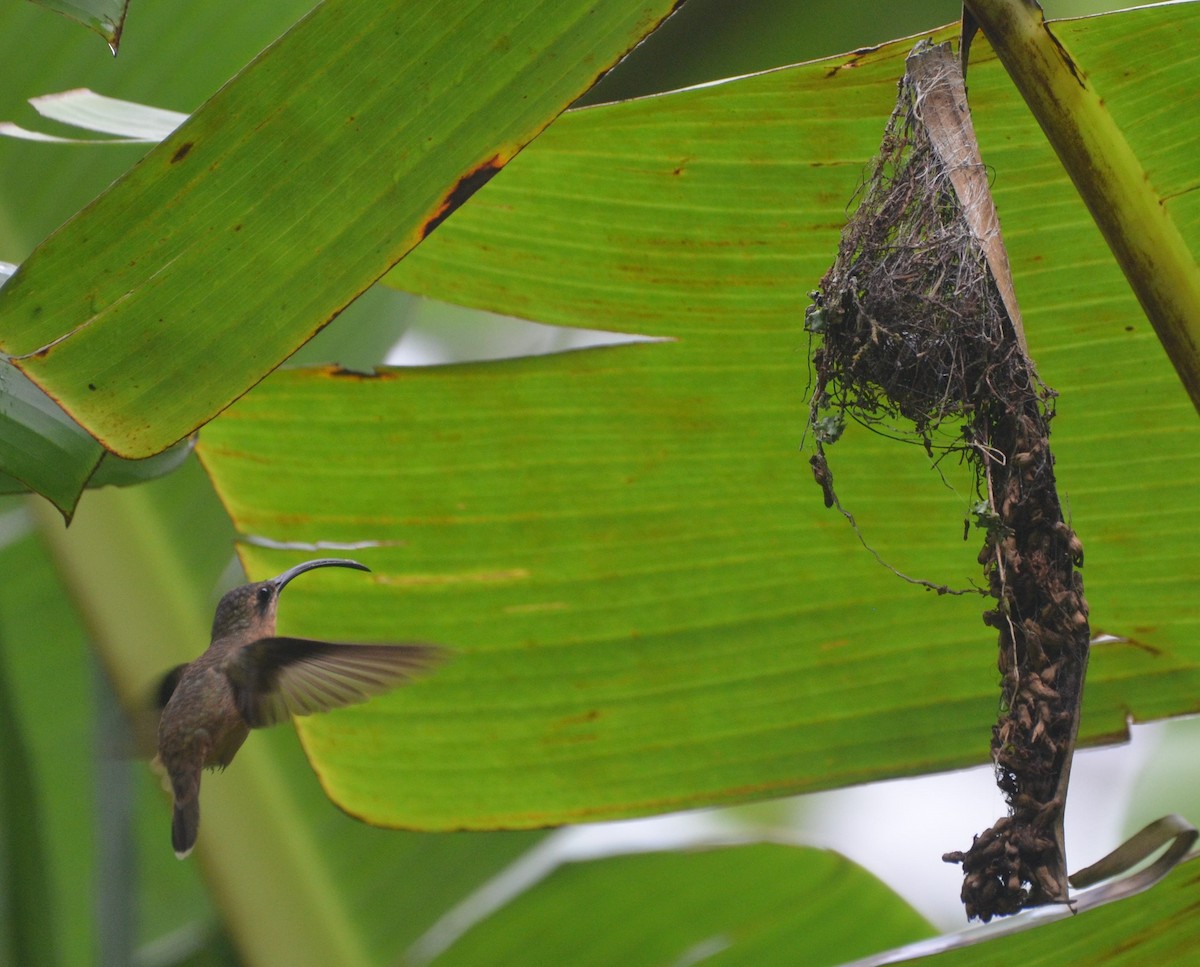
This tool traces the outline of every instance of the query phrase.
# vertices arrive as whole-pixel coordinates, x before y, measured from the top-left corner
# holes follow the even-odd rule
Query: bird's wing
[[[251,727],[266,727],[285,720],[289,715],[304,715],[357,703],[407,681],[445,657],[444,649],[422,644],[367,645],[334,643],[300,638],[275,636],[259,639],[238,649],[226,669],[240,714]]]
[[[170,670],[145,689],[141,702],[129,710],[130,740],[127,745],[123,740],[115,743],[117,747],[110,750],[114,755],[121,757],[129,756],[150,759],[154,758],[158,750],[158,731],[162,713],[173,694],[188,664],[183,663]]]
[[[159,713],[165,708],[172,696],[184,672],[188,668],[188,663],[183,663],[176,666],[162,676],[153,697],[153,704]]]

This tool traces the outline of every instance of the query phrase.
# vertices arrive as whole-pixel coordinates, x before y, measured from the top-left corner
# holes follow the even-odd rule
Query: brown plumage
[[[228,766],[252,728],[268,727],[295,715],[304,715],[357,703],[409,680],[441,658],[442,650],[425,644],[343,644],[275,635],[276,612],[280,591],[296,576],[313,568],[333,566],[370,570],[355,560],[319,559],[300,564],[272,579],[242,586],[225,594],[216,608],[210,646],[198,659],[167,672],[159,689],[158,758],[167,773],[174,798],[172,841],[177,857],[186,857],[194,846],[199,824],[199,791],[202,769]]]

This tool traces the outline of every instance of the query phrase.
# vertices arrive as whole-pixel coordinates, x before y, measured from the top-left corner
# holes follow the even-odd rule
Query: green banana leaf
[[[739,801],[984,762],[996,703],[994,637],[979,621],[982,599],[928,594],[880,567],[841,518],[824,508],[799,447],[805,432],[808,340],[800,322],[806,297],[831,255],[845,208],[887,116],[908,41],[853,55],[664,96],[577,111],[564,117],[391,276],[407,288],[509,313],[671,337],[666,341],[510,361],[356,375],[337,370],[276,373],[205,429],[198,451],[239,531],[281,542],[360,542],[376,576],[292,607],[293,630],[381,641],[402,634],[456,648],[458,658],[429,680],[363,708],[300,722],[305,747],[329,794],[346,810],[382,824],[423,828],[526,827]],[[1088,742],[1123,736],[1127,721],[1193,712],[1200,673],[1193,580],[1200,556],[1187,522],[1200,451],[1195,415],[1089,220],[993,58],[981,44],[972,59],[971,94],[1012,255],[1032,350],[1043,377],[1061,392],[1052,442],[1066,503],[1084,543],[1092,627],[1113,639],[1094,648],[1081,733]],[[962,542],[971,484],[956,467],[933,468],[921,449],[852,427],[830,457],[840,493],[881,558],[910,575],[962,588],[979,581],[975,541]],[[1095,81],[1123,118],[1144,98],[1150,63],[1187,61],[1200,20],[1192,6],[1144,10],[1063,25],[1080,64],[1123,38],[1126,65]],[[1149,123],[1131,131],[1157,187],[1187,214],[1186,171],[1170,154],[1191,150],[1179,126],[1157,141]],[[241,556],[254,576],[277,572],[295,557],[247,545]]]
[[[0,349],[107,448],[127,457],[149,457],[186,436],[282,362],[463,203],[549,122],[672,11],[670,0],[628,0],[603,5],[522,0],[501,4],[464,0],[421,11],[401,2],[326,0],[271,46],[113,187],[41,245],[0,292]]]
[[[628,965],[632,967],[701,962],[712,965],[798,963],[819,967],[932,934],[929,924],[872,876],[837,854],[771,843],[674,853],[648,853],[566,865],[463,936],[449,950],[429,961],[437,967],[524,964]],[[795,887],[806,884],[805,900],[799,903]]]
[[[513,963],[634,964],[684,963],[782,965],[845,964],[864,950],[882,951],[889,936],[921,935],[920,918],[896,903],[879,884],[843,859],[816,851],[761,844],[733,849],[627,856],[567,865],[490,917],[477,924],[432,963],[438,967]],[[983,930],[916,942],[903,949],[905,964],[1001,967],[1015,963],[1064,967],[1101,963],[1108,965],[1190,964],[1194,954],[1195,925],[1189,913],[1200,887],[1200,865],[1192,861],[1173,872],[1159,887],[1126,901],[1075,915],[1057,910],[1058,921],[1030,930],[1030,916]],[[797,902],[791,889],[800,881],[810,886],[803,902]],[[864,959],[873,965],[902,961],[882,953]]]

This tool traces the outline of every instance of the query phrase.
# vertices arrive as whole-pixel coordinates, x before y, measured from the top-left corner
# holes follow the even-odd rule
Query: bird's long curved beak
[[[369,571],[368,567],[356,561],[348,559],[315,559],[298,564],[272,579],[278,594],[292,579],[305,572],[317,568],[334,566]]]

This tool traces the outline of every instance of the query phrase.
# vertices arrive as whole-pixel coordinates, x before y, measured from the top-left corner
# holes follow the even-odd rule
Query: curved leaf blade
[[[662,852],[567,864],[476,927],[430,963],[439,967],[523,963],[589,965],[733,964],[794,965],[801,950],[805,965],[830,965],[910,939],[929,936],[933,929],[904,901],[866,871],[835,853],[780,845],[762,844],[687,852]]]
[[[845,967],[882,967],[887,964],[935,965],[939,967],[1003,967],[1014,962],[1039,967],[1074,967],[1101,963],[1115,967],[1137,967],[1150,961],[1170,967],[1190,964],[1198,933],[1193,912],[1200,895],[1200,864],[1192,860],[1181,865],[1152,890],[1075,915],[1069,910],[1055,911],[1053,922],[1030,912],[987,928],[948,935],[856,961]]]
[[[6,361],[0,360],[0,494],[36,492],[48,498],[69,522],[84,488],[112,485],[121,486],[144,482],[175,470],[191,451],[193,440],[184,440],[160,454],[139,460],[124,459],[106,451],[39,388],[22,373]]]
[[[471,0],[414,9],[410,3],[328,0],[281,38],[116,185],[40,246],[0,293],[3,347],[20,367],[108,448],[131,458],[152,455],[190,433],[276,366],[422,239],[673,8],[669,0],[624,0],[603,5],[526,0],[500,5]]]

